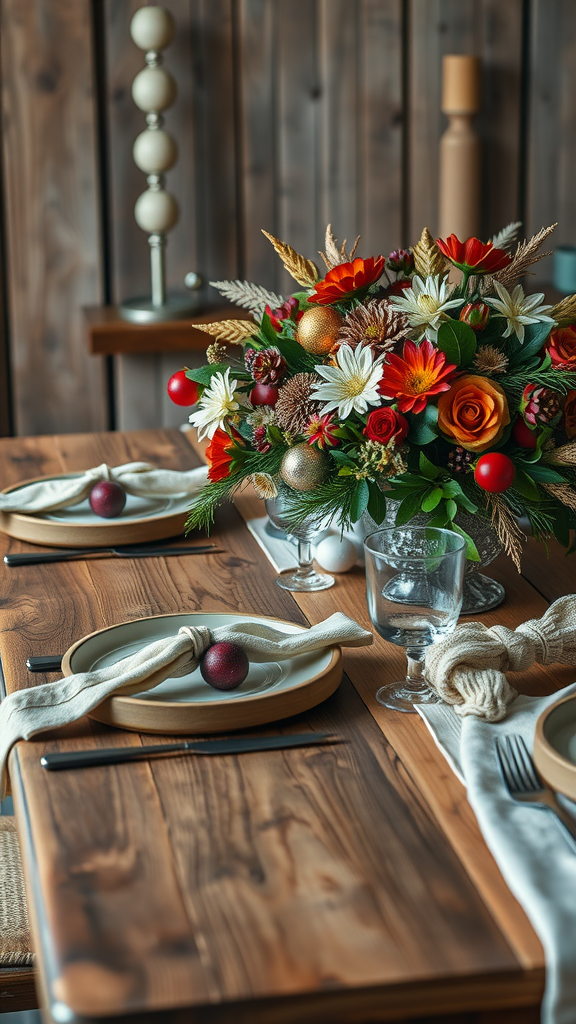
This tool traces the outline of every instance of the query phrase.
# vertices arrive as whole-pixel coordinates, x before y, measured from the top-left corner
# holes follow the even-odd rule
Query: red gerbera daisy
[[[208,479],[214,482],[224,479],[229,475],[231,463],[233,459],[233,450],[235,446],[235,439],[240,439],[240,435],[234,432],[236,438],[232,438],[226,431],[218,428],[206,450],[206,457],[209,463]]]
[[[392,353],[387,354],[383,369],[383,377],[378,389],[385,398],[396,400],[400,411],[419,413],[425,408],[428,398],[450,389],[449,381],[457,367],[453,364],[446,364],[446,355],[435,347],[425,338],[419,346],[409,340],[405,342],[402,357]]]
[[[456,235],[452,233],[446,241],[437,238],[437,244],[442,253],[455,265],[465,272],[471,271],[475,274],[494,273],[508,265],[511,261],[511,255],[504,250],[494,247],[492,242],[484,243],[474,237],[469,238],[466,242],[460,242]]]
[[[385,260],[383,256],[365,258],[356,258],[350,262],[343,263],[335,267],[327,273],[324,279],[316,283],[315,290],[309,297],[309,302],[325,305],[350,298],[355,294],[366,289],[381,277],[385,267]]]

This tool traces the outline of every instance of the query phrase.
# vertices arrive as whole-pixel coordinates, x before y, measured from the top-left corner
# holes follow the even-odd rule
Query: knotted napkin
[[[506,716],[507,705],[516,698],[517,692],[506,679],[505,671],[524,671],[535,663],[576,665],[576,595],[567,595],[554,602],[540,619],[527,620],[513,631],[504,626],[487,627],[477,622],[461,624],[452,634],[428,648],[425,664],[426,679],[443,701],[454,706],[455,712],[462,717],[473,715],[488,721],[498,721]]]
[[[26,513],[54,511],[78,504],[87,498],[95,484],[106,479],[120,484],[127,494],[143,497],[166,497],[185,494],[193,495],[199,492],[206,482],[208,470],[206,466],[182,472],[158,468],[143,462],[135,462],[111,468],[106,463],[78,475],[43,480],[26,485],[8,493],[0,493],[0,512],[17,512]]]
[[[198,665],[202,655],[213,643],[227,641],[240,645],[252,662],[280,661],[336,645],[356,647],[370,645],[373,641],[373,634],[342,613],[336,613],[309,629],[293,634],[288,634],[266,623],[249,620],[215,628],[184,626],[173,636],[157,640],[111,666],[69,676],[55,682],[12,693],[0,704],[0,792],[5,794],[7,757],[14,743],[79,719],[112,694],[128,694],[151,689],[166,679],[183,676],[193,671]]]

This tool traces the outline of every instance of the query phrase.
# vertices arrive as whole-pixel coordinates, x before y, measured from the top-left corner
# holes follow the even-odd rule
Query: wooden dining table
[[[481,835],[465,793],[419,716],[388,711],[374,700],[377,687],[402,676],[404,653],[376,636],[372,647],[344,650],[344,677],[335,694],[308,713],[253,730],[254,734],[327,730],[344,738],[339,745],[206,758],[181,756],[121,765],[48,773],[39,764],[43,753],[157,742],[151,736],[111,728],[86,719],[14,747],[9,766],[35,948],[39,996],[48,1020],[61,1024],[95,1020],[203,1024],[357,1024],[380,1021],[523,1022],[536,1022],[544,985],[543,950],[524,912],[509,891]],[[341,610],[370,629],[362,570],[339,576],[333,588],[316,594],[289,594],[275,585],[275,571],[247,529],[243,517],[262,514],[261,505],[248,495],[218,513],[212,534],[222,551],[194,557],[106,558],[0,569],[0,649],[5,693],[59,678],[28,673],[27,657],[63,653],[78,639],[104,626],[170,612],[229,612],[273,616],[306,626]],[[1,486],[38,476],[142,460],[174,469],[189,469],[201,461],[187,435],[177,431],[154,431],[0,439]],[[550,600],[574,589],[575,562],[528,541],[521,576],[508,559],[500,558],[489,571],[506,586],[506,602],[482,620],[512,626],[543,613]],[[524,693],[544,695],[574,680],[574,669],[536,667],[513,680]],[[0,533],[0,555],[33,547]]]

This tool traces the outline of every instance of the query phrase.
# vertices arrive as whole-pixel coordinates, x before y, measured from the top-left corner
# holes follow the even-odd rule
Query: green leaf
[[[264,337],[267,343],[273,346],[277,346],[278,334],[272,324],[269,315],[264,312],[259,326],[260,332]]]
[[[366,480],[359,480],[351,500],[350,509],[350,517],[352,522],[356,522],[362,515],[367,508],[370,497],[370,491]]]
[[[419,446],[423,446],[430,443],[436,439],[438,435],[437,425],[438,415],[438,410],[436,406],[428,404],[422,412],[418,414],[412,414],[410,417],[410,428],[408,440],[413,443]]]
[[[423,476],[430,480],[435,480],[438,476],[440,471],[426,456],[422,450],[419,454],[419,467]]]
[[[407,495],[401,502],[397,511],[395,525],[400,526],[408,522],[421,511],[421,493],[414,492]]]
[[[470,513],[474,513],[478,511],[478,506],[462,492],[461,494],[455,496],[456,502],[464,508]]]
[[[547,465],[540,464],[532,464],[521,462],[525,467],[525,471],[533,480],[545,483],[565,483],[566,481],[562,475]]]
[[[330,456],[338,463],[355,468],[356,464],[354,460],[347,454],[340,449],[335,449],[330,451]]]
[[[448,499],[446,502],[446,508],[447,514],[450,520],[454,520],[458,510],[457,502],[452,499]]]
[[[437,347],[445,353],[448,362],[460,367],[464,367],[470,364],[475,356],[477,344],[475,333],[469,325],[457,320],[450,319],[441,324],[438,332]]]
[[[438,509],[438,511],[429,521],[427,525],[430,527],[445,528],[449,524],[449,520],[446,511],[445,505]]]
[[[570,541],[570,536],[569,515],[567,510],[564,506],[560,506],[555,514],[553,524],[553,531],[556,538],[563,547],[568,548]]]
[[[451,522],[451,529],[456,532],[465,539],[467,547],[466,550],[466,555],[468,561],[479,562],[481,561],[479,553],[473,540],[468,533],[456,524],[457,523]]]
[[[443,492],[443,496],[447,498],[454,498],[458,495],[460,495],[463,493],[460,485],[457,481],[453,480],[450,480],[443,482],[442,486]]]
[[[541,495],[538,486],[528,474],[521,469],[517,469],[513,484],[513,489],[517,491],[520,495],[530,500],[537,502],[541,501]]]
[[[224,374],[226,369],[230,369],[229,364],[209,364],[198,368],[188,369],[186,371],[187,378],[206,387],[210,385],[213,377],[216,373]],[[250,375],[241,371],[234,370],[231,378],[243,381],[251,380]]]
[[[517,366],[525,363],[540,351],[554,326],[554,324],[543,322],[526,325],[525,330],[524,343],[512,354],[510,362],[510,366]]]
[[[379,525],[383,522],[386,514],[386,499],[384,494],[376,482],[370,481],[368,483],[370,495],[367,507],[367,510],[372,519]]]
[[[421,502],[421,509],[425,512],[430,512],[435,509],[442,499],[442,487],[434,487],[429,490]]]
[[[276,346],[287,362],[291,372],[311,372],[315,364],[318,360],[308,354],[298,342],[286,338],[282,338],[275,334],[272,344]]]

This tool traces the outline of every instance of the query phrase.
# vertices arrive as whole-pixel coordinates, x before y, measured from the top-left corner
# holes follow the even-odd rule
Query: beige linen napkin
[[[206,466],[182,472],[157,468],[144,462],[135,462],[115,467],[104,464],[74,476],[42,480],[26,485],[8,493],[0,493],[0,512],[15,512],[28,513],[53,511],[78,504],[87,498],[93,486],[104,479],[119,483],[128,494],[143,497],[167,497],[185,494],[192,496],[199,492],[206,482],[208,470]]]
[[[263,622],[241,621],[211,630],[206,627],[183,626],[174,636],[157,640],[111,666],[69,676],[55,682],[11,693],[0,706],[0,793],[5,794],[7,758],[14,743],[79,719],[113,693],[127,694],[151,689],[167,678],[184,676],[196,668],[204,651],[213,643],[225,641],[239,644],[252,662],[280,661],[336,645],[357,647],[373,644],[373,634],[342,613],[336,613],[318,624],[295,634],[288,634]]]

